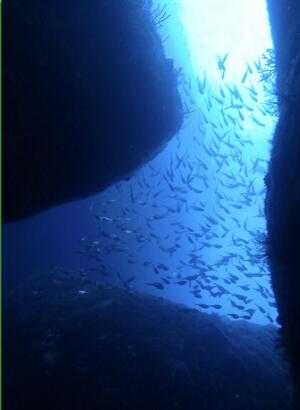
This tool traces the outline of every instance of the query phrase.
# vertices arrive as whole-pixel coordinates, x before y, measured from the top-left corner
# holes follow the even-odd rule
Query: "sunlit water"
[[[180,90],[186,115],[184,127],[160,154],[129,181],[110,188],[92,208],[92,213],[96,213],[102,233],[101,242],[93,241],[94,257],[103,252],[98,246],[106,236],[107,244],[106,264],[129,286],[134,286],[209,312],[225,314],[235,319],[240,317],[260,323],[274,323],[277,314],[270,282],[270,276],[260,243],[265,229],[263,206],[265,192],[264,181],[270,147],[270,143],[276,120],[269,111],[261,77],[262,54],[272,46],[265,3],[261,0],[251,2],[229,1],[180,0],[168,3],[166,9],[163,2],[154,2],[154,9],[163,11],[162,16],[170,16],[162,24],[160,29],[167,55],[173,59],[177,68],[181,67]],[[115,261],[116,251],[119,255]]]

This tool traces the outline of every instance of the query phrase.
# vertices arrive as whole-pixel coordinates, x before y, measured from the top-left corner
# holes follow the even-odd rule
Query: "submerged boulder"
[[[4,406],[14,410],[27,408],[48,410],[59,409],[69,410],[94,409],[121,410],[126,409],[187,410],[210,409],[219,410],[287,410],[292,408],[290,398],[291,387],[286,364],[276,346],[278,336],[276,327],[255,325],[244,321],[235,322],[169,302],[161,298],[139,293],[132,290],[93,284],[81,270],[55,269],[50,272],[35,276],[5,295],[4,314],[4,367],[3,388]]]
[[[81,1],[43,1],[11,0],[3,4],[3,174],[4,221],[10,221],[26,217],[56,205],[96,193],[130,174],[148,159],[154,156],[175,133],[180,128],[183,118],[180,99],[177,89],[177,74],[173,66],[172,60],[166,59],[161,41],[156,31],[156,23],[151,13],[151,2],[147,0],[112,0],[106,1],[92,0],[85,3]]]

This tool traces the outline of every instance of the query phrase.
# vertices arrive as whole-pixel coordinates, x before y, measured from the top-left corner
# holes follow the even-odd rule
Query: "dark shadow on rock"
[[[157,153],[181,126],[183,117],[180,99],[177,89],[177,74],[173,66],[172,60],[166,59],[150,10],[150,2],[137,0],[81,1],[54,1],[12,0],[3,3],[3,171],[4,175],[3,206],[4,221],[10,221],[29,216],[55,205],[81,198],[99,192],[118,180],[128,177],[137,168]]]
[[[57,410],[102,409],[196,410],[200,409],[229,410],[280,410],[291,409],[290,396],[291,385],[285,363],[276,347],[277,329],[271,326],[260,326],[241,321],[236,323],[168,302],[160,298],[138,293],[132,290],[93,285],[74,271],[62,269],[33,278],[6,295],[4,311],[4,405],[11,410],[32,409]]]
[[[299,130],[300,110],[300,7],[299,1],[268,0],[268,4],[276,57],[277,77],[277,91],[279,102],[279,120],[274,137],[268,173],[266,179],[267,191],[265,211],[266,211],[268,235],[267,242],[267,251],[271,269],[272,283],[279,310],[279,320],[282,326],[281,336],[290,360],[293,374],[295,379],[297,392],[298,405],[300,409],[300,262],[300,244],[299,240],[300,226],[300,134]]]

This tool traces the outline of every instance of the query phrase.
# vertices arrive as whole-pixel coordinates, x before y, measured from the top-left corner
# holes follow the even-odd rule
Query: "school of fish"
[[[225,315],[233,319],[257,320],[263,323],[276,323],[276,305],[270,285],[270,276],[262,244],[265,230],[263,207],[265,190],[264,179],[269,156],[260,150],[261,141],[270,138],[270,128],[275,120],[262,98],[263,91],[253,85],[262,70],[261,61],[251,63],[247,62],[239,83],[235,84],[226,81],[226,65],[229,53],[215,58],[220,74],[219,83],[211,83],[206,72],[196,79],[181,73],[180,90],[183,102],[185,121],[181,132],[172,139],[160,154],[129,179],[118,183],[103,192],[90,206],[90,212],[97,225],[98,233],[96,238],[85,237],[81,238],[79,252],[97,261],[99,278],[112,279],[123,287],[150,291],[175,300],[179,299],[198,309]]]

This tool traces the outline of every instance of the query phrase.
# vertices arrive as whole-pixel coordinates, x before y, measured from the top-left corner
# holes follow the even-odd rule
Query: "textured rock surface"
[[[229,410],[280,410],[291,409],[290,398],[290,382],[285,364],[276,345],[278,336],[276,328],[269,326],[264,327],[243,322],[222,321],[219,317],[207,315],[166,301],[162,299],[118,288],[96,287],[84,277],[69,269],[61,269],[28,280],[6,296],[4,308],[4,407],[11,410],[24,409],[102,409],[196,410],[200,409]]]
[[[177,77],[170,60],[165,59],[160,39],[157,35],[147,5],[149,1],[131,0],[87,1],[37,1],[11,0],[3,4],[3,91],[4,121],[3,138],[4,205],[3,214],[6,221],[22,218],[58,204],[86,196],[100,191],[119,179],[126,177],[145,161],[156,153],[179,128],[182,120],[181,105],[177,89]]]
[[[267,183],[266,209],[268,233],[268,251],[271,269],[273,287],[278,304],[280,322],[282,326],[282,338],[290,358],[299,394],[300,384],[300,248],[299,236],[300,228],[300,128],[300,3],[296,1],[276,0],[268,0],[276,53],[276,61],[278,73],[278,92],[280,104],[280,116],[274,139],[268,174],[266,179]]]

